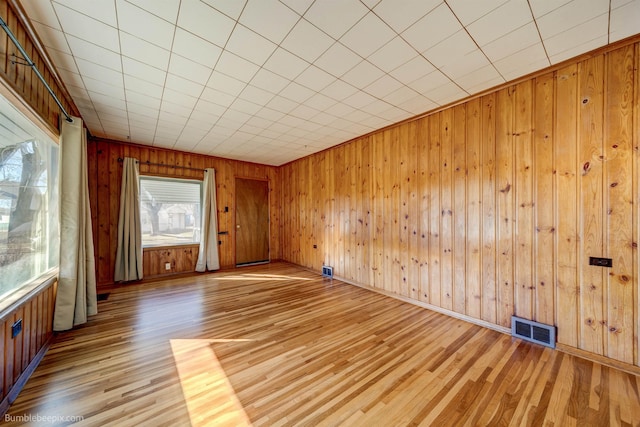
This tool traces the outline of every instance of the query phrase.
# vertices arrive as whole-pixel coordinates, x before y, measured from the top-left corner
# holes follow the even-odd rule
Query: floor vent
[[[106,301],[108,298],[110,294],[111,293],[100,293],[102,294],[97,294],[97,301]]]
[[[327,266],[322,266],[322,276],[330,278],[333,278],[333,267]]]
[[[554,326],[543,324],[530,320],[512,316],[512,336],[543,345],[551,348],[555,348],[556,340],[556,330]]]

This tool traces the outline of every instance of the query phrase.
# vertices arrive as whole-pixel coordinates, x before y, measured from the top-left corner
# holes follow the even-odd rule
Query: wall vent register
[[[512,316],[511,328],[512,330],[512,336],[536,343],[552,348],[555,348],[556,342],[556,331],[555,326],[544,324],[514,316]]]

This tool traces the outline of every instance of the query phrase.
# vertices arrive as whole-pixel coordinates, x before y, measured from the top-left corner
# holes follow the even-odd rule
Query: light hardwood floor
[[[104,426],[297,425],[427,426],[480,425],[532,425],[575,426],[640,425],[640,377],[520,340],[335,280],[281,262],[218,273],[114,288],[87,325],[59,335],[3,421],[8,425],[21,425],[18,417],[83,417],[77,425]],[[53,423],[51,418],[38,425],[69,425],[69,420],[59,419]]]

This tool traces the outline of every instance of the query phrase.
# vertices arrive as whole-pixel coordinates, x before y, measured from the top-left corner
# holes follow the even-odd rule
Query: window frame
[[[199,187],[200,200],[199,205],[199,211],[197,217],[198,220],[200,220],[202,213],[204,193],[203,192],[203,180],[198,179],[167,176],[140,174],[138,182],[140,191],[140,225],[142,229],[142,215],[143,211],[142,204],[142,180],[172,182],[180,182],[190,184],[197,184]],[[142,250],[155,250],[163,248],[183,247],[192,246],[199,246],[201,241],[201,233],[198,241],[180,242],[168,244],[165,242],[154,244],[145,243],[143,234],[142,238]],[[194,223],[194,228],[201,229],[201,224]]]

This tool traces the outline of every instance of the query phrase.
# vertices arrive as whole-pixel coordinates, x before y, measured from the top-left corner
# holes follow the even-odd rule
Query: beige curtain
[[[74,117],[72,123],[62,120],[60,143],[60,195],[60,231],[60,256],[59,279],[55,304],[53,330],[58,331],[67,330],[78,324],[86,323],[88,316],[97,314],[95,263],[91,217],[88,191],[87,150],[86,132],[81,119]]]
[[[139,177],[138,160],[131,158],[125,158],[123,162],[123,168],[118,226],[118,240],[114,278],[115,282],[137,280],[143,279],[142,246],[139,187]]]
[[[216,193],[215,174],[215,169],[210,168],[205,170],[205,175],[203,184],[204,199],[203,204],[202,215],[201,238],[198,258],[196,266],[196,271],[201,272],[220,269],[218,249],[218,237]]]

